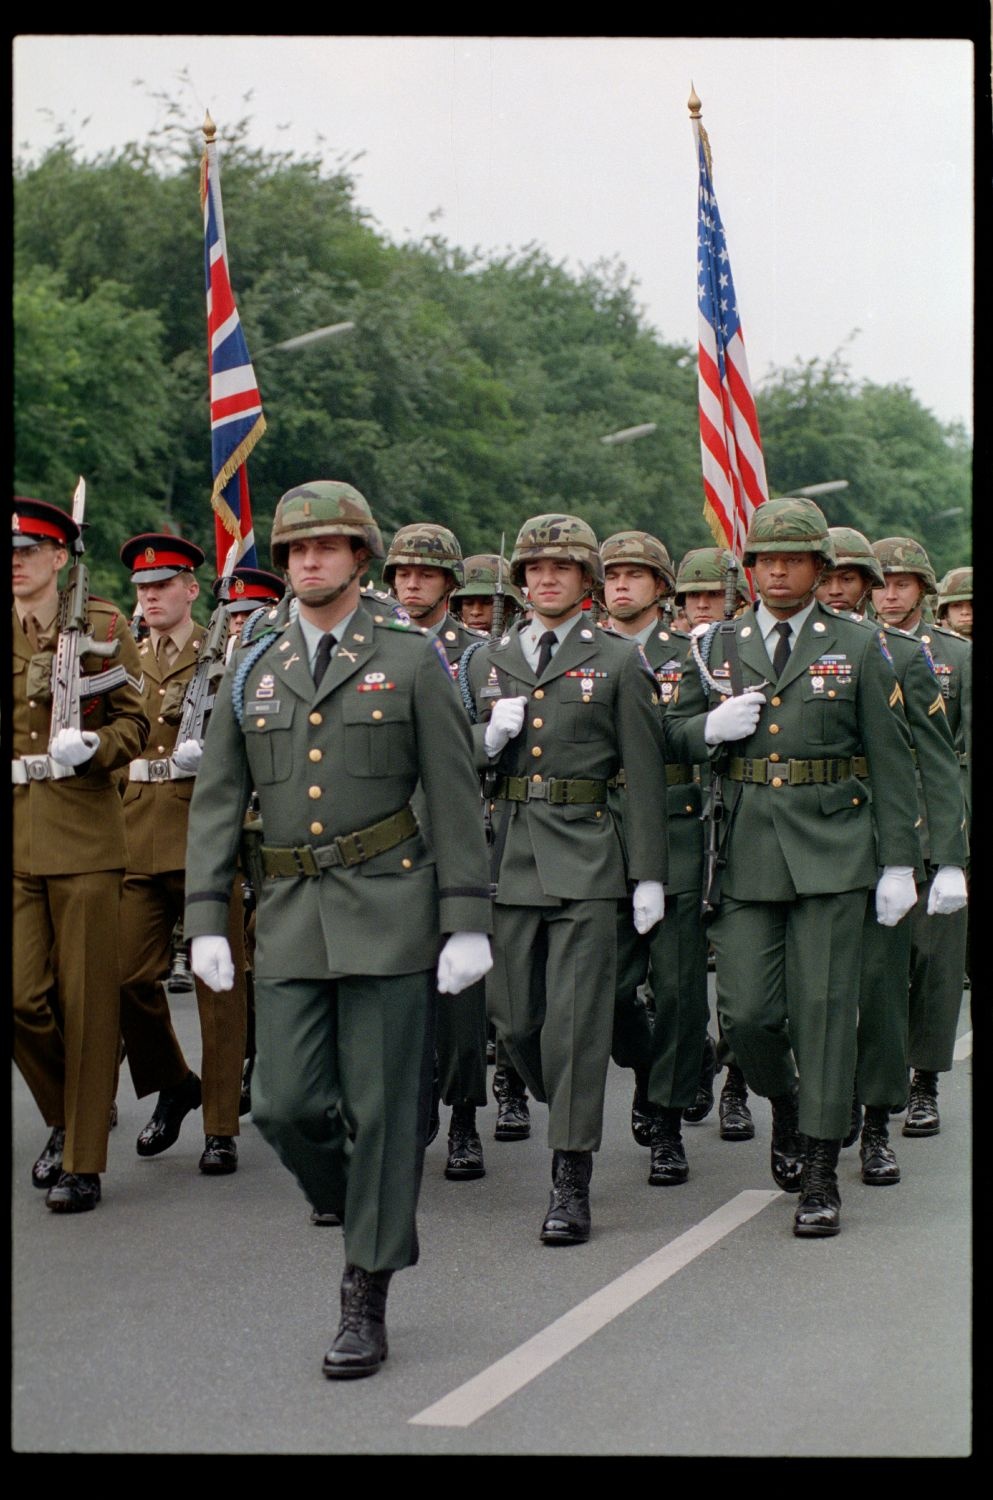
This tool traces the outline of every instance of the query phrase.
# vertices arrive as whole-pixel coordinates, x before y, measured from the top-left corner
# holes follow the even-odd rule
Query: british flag
[[[714,192],[709,142],[699,118],[692,119],[697,145],[699,170],[698,259],[698,389],[703,483],[705,494],[704,515],[718,544],[727,547],[740,559],[748,526],[755,509],[769,497],[757,415],[751,387],[740,320],[724,230]]]
[[[215,537],[218,576],[228,574],[238,564],[257,567],[246,460],[266,427],[258,386],[245,341],[231,285],[221,195],[219,162],[213,136],[215,127],[209,116],[204,127],[206,143],[201,169],[201,202],[203,210],[213,486],[210,501],[215,514]]]

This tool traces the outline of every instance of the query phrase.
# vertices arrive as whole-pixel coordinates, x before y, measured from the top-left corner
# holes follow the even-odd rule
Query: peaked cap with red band
[[[148,584],[164,581],[183,571],[192,571],[204,563],[206,555],[197,545],[175,535],[147,533],[133,537],[124,543],[120,550],[121,559],[125,566],[132,568],[131,583]]]
[[[80,536],[80,528],[68,514],[55,505],[37,499],[15,496],[13,500],[12,533],[12,545],[16,548],[24,548],[48,541],[67,548]]]
[[[224,602],[231,613],[256,609],[268,603],[278,603],[287,591],[285,581],[277,575],[265,570],[248,567],[236,567],[231,573],[215,579],[212,585],[212,591],[218,600]]]

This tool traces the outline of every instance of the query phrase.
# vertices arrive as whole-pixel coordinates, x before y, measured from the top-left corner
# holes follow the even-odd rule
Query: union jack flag
[[[698,117],[692,120],[697,145],[699,168],[698,259],[698,390],[703,484],[705,493],[704,516],[718,544],[728,547],[740,560],[749,523],[756,508],[769,498],[757,415],[751,387],[739,314],[724,231],[714,191],[709,140]]]
[[[221,193],[219,161],[213,137],[215,128],[208,114],[204,128],[206,140],[200,180],[204,228],[206,296],[213,488],[210,502],[215,515],[215,539],[218,576],[228,575],[237,564],[257,567],[246,460],[266,427],[261,399],[231,286]]]

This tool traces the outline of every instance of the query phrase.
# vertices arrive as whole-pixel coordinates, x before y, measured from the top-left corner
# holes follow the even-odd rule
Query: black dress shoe
[[[711,1112],[714,1105],[713,1085],[717,1067],[716,1045],[708,1033],[705,1040],[701,1072],[696,1095],[693,1104],[681,1110],[683,1120],[691,1124],[700,1124]]]
[[[940,1130],[940,1118],[937,1105],[938,1073],[917,1069],[911,1082],[906,1116],[902,1130],[903,1135],[909,1137],[923,1137],[937,1134]]]
[[[200,1107],[202,1097],[200,1080],[191,1070],[180,1085],[161,1091],[152,1117],[137,1137],[136,1148],[138,1156],[150,1157],[161,1153],[173,1145],[178,1138],[182,1122],[188,1112]]]
[[[651,1103],[644,1088],[636,1083],[631,1112],[631,1129],[633,1138],[638,1145],[648,1148],[652,1143],[652,1128],[660,1113],[659,1107]]]
[[[867,1106],[861,1136],[860,1150],[862,1182],[868,1185],[886,1185],[900,1183],[901,1172],[888,1137],[888,1108]]]
[[[727,1141],[751,1140],[755,1134],[754,1123],[747,1103],[748,1091],[744,1076],[736,1064],[728,1064],[726,1077],[718,1102],[720,1124],[719,1133],[721,1139]]]
[[[650,1185],[678,1185],[686,1182],[689,1174],[687,1160],[681,1138],[680,1126],[682,1111],[677,1108],[668,1109],[662,1108],[652,1125],[650,1174],[648,1181]]]
[[[800,1192],[804,1161],[804,1143],[798,1127],[798,1101],[797,1084],[789,1092],[770,1100],[772,1111],[771,1170],[776,1184],[785,1192]]]
[[[522,1079],[512,1067],[506,1066],[495,1070],[491,1088],[498,1106],[494,1137],[498,1141],[512,1141],[528,1139],[531,1129],[526,1088]]]
[[[312,1210],[310,1216],[310,1223],[315,1226],[322,1227],[341,1227],[343,1222],[341,1216],[334,1212],[322,1213],[316,1210]]]
[[[386,1298],[392,1271],[369,1272],[357,1266],[350,1265],[345,1268],[341,1286],[341,1318],[336,1338],[325,1355],[322,1368],[325,1376],[332,1379],[359,1378],[375,1374],[388,1353],[385,1319]]]
[[[862,1107],[857,1095],[853,1092],[851,1117],[848,1131],[842,1141],[842,1148],[848,1148],[859,1138],[862,1127]]]
[[[812,1138],[807,1141],[799,1203],[794,1216],[794,1234],[798,1237],[830,1237],[840,1233],[840,1206],[841,1202],[836,1173],[840,1142]]]
[[[54,1212],[65,1213],[74,1213],[92,1210],[99,1203],[101,1196],[100,1178],[98,1174],[78,1174],[63,1172],[55,1185],[50,1188],[46,1197],[46,1206]]]
[[[553,1186],[550,1198],[549,1209],[543,1224],[540,1237],[543,1243],[553,1245],[583,1243],[589,1239],[591,1231],[589,1188],[592,1170],[592,1151],[554,1151],[552,1166]]]
[[[61,1177],[65,1136],[65,1127],[57,1126],[52,1129],[48,1140],[41,1154],[32,1166],[32,1183],[36,1188],[47,1190],[56,1184]]]
[[[462,1180],[480,1178],[485,1174],[481,1142],[476,1126],[474,1105],[462,1104],[452,1106],[448,1144],[448,1157],[443,1175],[452,1180]]]
[[[200,1172],[206,1175],[225,1175],[237,1171],[238,1155],[235,1139],[229,1136],[206,1135],[205,1140],[205,1147],[198,1164]]]

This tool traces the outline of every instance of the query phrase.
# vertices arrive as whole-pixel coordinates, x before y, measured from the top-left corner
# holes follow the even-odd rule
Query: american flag
[[[206,142],[201,168],[201,204],[203,209],[213,485],[210,502],[215,514],[215,538],[218,576],[228,574],[237,564],[258,567],[251,511],[246,460],[266,427],[258,386],[249,355],[231,285],[221,195],[219,162],[213,137],[215,127],[208,114],[204,127]]]
[[[717,542],[741,557],[747,527],[755,509],[769,498],[757,414],[752,394],[739,313],[724,231],[713,186],[709,141],[699,118],[692,119],[697,144],[699,167],[698,261],[699,412],[703,482],[705,494],[704,515]]]

